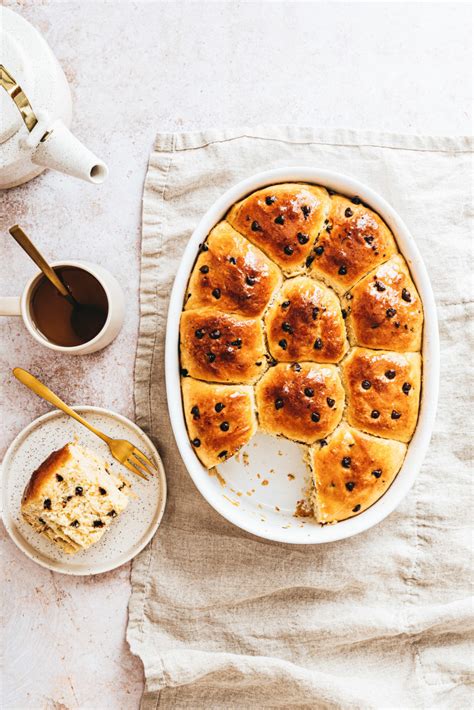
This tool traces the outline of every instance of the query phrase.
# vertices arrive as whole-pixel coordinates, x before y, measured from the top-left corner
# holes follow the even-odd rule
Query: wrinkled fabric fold
[[[163,522],[153,540],[134,562],[127,639],[144,664],[147,682],[141,708],[303,708],[466,708],[471,705],[470,666],[473,623],[470,572],[472,564],[472,510],[470,422],[473,367],[470,352],[472,329],[472,198],[470,191],[473,139],[465,137],[408,136],[358,131],[266,126],[253,128],[213,130],[189,134],[158,134],[150,159],[143,197],[140,330],[135,371],[136,421],[156,442],[167,472],[169,497]],[[362,535],[325,546],[287,546],[255,538],[222,519],[198,493],[179,456],[168,417],[164,379],[164,347],[168,299],[179,261],[189,238],[202,215],[223,192],[238,181],[262,170],[293,165],[319,167],[352,175],[382,194],[394,207],[412,232],[428,268],[438,306],[441,342],[441,391],[435,430],[429,452],[412,491],[390,517]]]

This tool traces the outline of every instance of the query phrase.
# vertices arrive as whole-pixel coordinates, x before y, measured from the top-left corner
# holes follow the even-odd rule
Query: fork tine
[[[148,480],[147,476],[140,470],[137,468],[127,460],[125,460],[121,462],[128,470],[134,473],[139,476],[145,480]]]
[[[130,454],[127,460],[130,464],[134,466],[136,469],[141,471],[145,474],[152,475],[148,469],[144,464],[142,464],[138,458],[134,458],[133,454],[134,453]]]
[[[137,448],[135,446],[132,453],[137,457],[142,459],[153,471],[157,472],[157,468],[155,464],[148,458]]]
[[[129,457],[129,461],[134,465],[141,469],[142,470],[147,474],[151,476],[155,476],[155,471],[150,469],[137,455],[132,452]]]

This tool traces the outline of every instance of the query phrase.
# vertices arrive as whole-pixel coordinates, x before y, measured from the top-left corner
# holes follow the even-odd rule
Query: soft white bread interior
[[[60,449],[51,453],[32,475],[26,487],[22,498],[21,511],[24,519],[38,532],[46,536],[67,553],[72,554],[89,547],[100,540],[112,523],[128,505],[130,484],[114,475],[109,470],[106,460],[76,443],[69,443]]]

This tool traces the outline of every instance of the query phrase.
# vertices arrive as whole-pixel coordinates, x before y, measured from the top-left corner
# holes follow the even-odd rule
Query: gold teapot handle
[[[27,97],[21,88],[3,65],[0,65],[0,86],[2,86],[9,95],[16,105],[29,132],[31,132],[38,122],[38,120]]]

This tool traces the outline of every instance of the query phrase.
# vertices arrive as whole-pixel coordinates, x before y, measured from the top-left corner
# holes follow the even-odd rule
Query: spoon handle
[[[22,368],[16,367],[13,371],[14,376],[23,384],[33,391],[34,393],[79,422],[104,441],[108,443],[111,438],[98,430],[65,403],[45,385],[30,373]]]
[[[52,268],[33,244],[23,230],[18,225],[14,225],[9,230],[10,233],[17,242],[37,265],[43,273],[60,293],[69,300],[71,296],[68,290]]]

